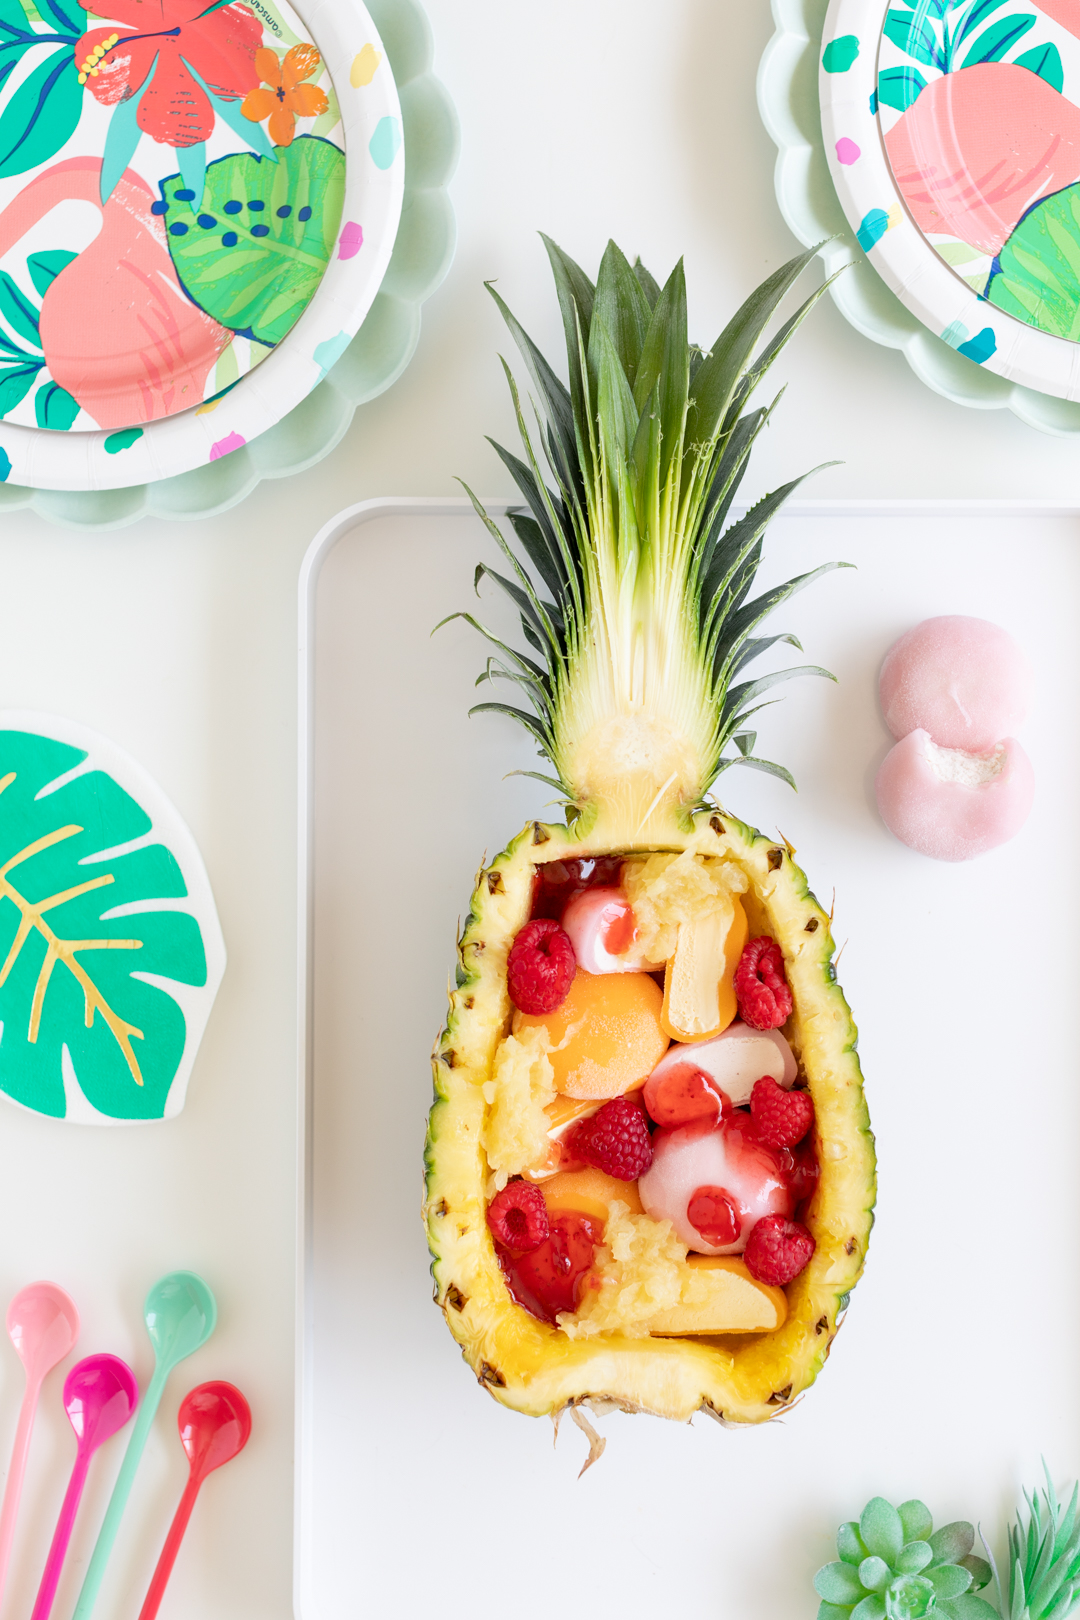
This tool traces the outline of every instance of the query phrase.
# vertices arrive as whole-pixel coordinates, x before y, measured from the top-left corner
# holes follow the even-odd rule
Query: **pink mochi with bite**
[[[898,639],[886,655],[878,682],[883,719],[897,740],[919,729],[927,733],[939,747],[984,754],[994,749],[1001,739],[1011,737],[1025,718],[1033,683],[1033,672],[1025,656],[1007,631],[985,620],[957,614],[928,619]]]
[[[933,859],[955,862],[971,859],[1011,839],[1026,821],[1034,798],[1034,772],[1028,757],[1017,740],[1008,737],[982,754],[941,747],[921,727],[901,739],[887,755],[878,772],[875,786],[878,805],[884,822],[900,841]]]

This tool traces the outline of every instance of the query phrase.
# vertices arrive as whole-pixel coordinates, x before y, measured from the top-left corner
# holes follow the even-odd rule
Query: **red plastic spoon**
[[[247,1400],[236,1387],[224,1381],[212,1381],[196,1387],[182,1401],[178,1416],[180,1438],[190,1463],[190,1474],[137,1620],[153,1620],[156,1616],[198,1493],[207,1475],[236,1456],[246,1446],[251,1430],[251,1414]]]

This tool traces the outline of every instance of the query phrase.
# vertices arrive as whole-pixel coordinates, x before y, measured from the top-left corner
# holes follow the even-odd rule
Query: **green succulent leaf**
[[[947,1564],[958,1563],[964,1557],[971,1553],[975,1535],[973,1526],[965,1521],[957,1521],[946,1525],[930,1536],[929,1543],[933,1551],[935,1564]]]
[[[912,1499],[901,1504],[897,1510],[903,1526],[906,1542],[928,1541],[933,1529],[932,1516],[924,1503],[917,1499]]]
[[[858,1565],[868,1556],[868,1550],[859,1532],[859,1525],[854,1521],[849,1521],[840,1526],[837,1533],[837,1548],[840,1558],[848,1563]]]
[[[190,898],[192,881],[205,887],[205,875],[195,869],[190,845],[178,857],[161,839],[157,821],[110,770],[96,768],[84,748],[27,730],[0,730],[0,1090],[30,1110],[55,1117],[99,1115],[126,1120],[161,1118],[185,1056],[190,1067],[189,1019],[195,1015],[197,1042],[224,964],[219,935],[212,945],[212,974],[208,967],[208,947]],[[192,994],[202,987],[209,999]]]
[[[265,345],[275,345],[289,331],[316,291],[328,263],[340,225],[344,194],[344,154],[331,142],[305,134],[276,152],[277,163],[249,153],[236,153],[207,165],[202,203],[178,194],[189,190],[178,173],[162,183],[168,246],[177,275],[187,295],[222,325]]]
[[[904,1544],[904,1528],[897,1510],[882,1497],[874,1497],[864,1508],[860,1521],[860,1530],[862,1538],[869,1551],[890,1565],[894,1564]]]
[[[886,1602],[879,1593],[871,1593],[861,1600],[851,1612],[851,1620],[887,1620],[888,1612]]]
[[[851,1610],[850,1606],[842,1606],[826,1601],[822,1601],[817,1612],[816,1620],[850,1620]]]
[[[892,1578],[892,1571],[887,1563],[878,1556],[872,1555],[860,1563],[857,1576],[864,1588],[871,1592],[881,1591]]]
[[[932,1582],[938,1597],[948,1599],[957,1597],[968,1591],[972,1584],[972,1573],[958,1564],[950,1563],[929,1568],[926,1572],[926,1577]]]
[[[969,1554],[957,1561],[972,1574],[972,1589],[977,1590],[987,1586],[993,1577],[993,1572],[990,1564],[982,1558],[973,1554]]]
[[[933,1550],[927,1542],[922,1540],[913,1540],[907,1542],[896,1559],[894,1567],[899,1574],[919,1574],[933,1561]]]
[[[969,1592],[958,1597],[938,1604],[938,1609],[952,1620],[1000,1620],[998,1610],[985,1599]]]
[[[921,1576],[898,1576],[885,1591],[885,1612],[888,1620],[920,1620],[937,1612],[937,1602],[935,1590],[931,1582]]]
[[[864,1589],[858,1575],[848,1563],[834,1562],[820,1568],[814,1578],[814,1587],[819,1596],[832,1603],[840,1605],[850,1605],[858,1603],[864,1597]]]

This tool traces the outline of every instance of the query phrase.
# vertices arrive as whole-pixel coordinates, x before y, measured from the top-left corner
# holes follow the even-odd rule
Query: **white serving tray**
[[[1060,1482],[1080,1472],[1079,1396],[1073,1366],[1080,1325],[1075,1249],[1080,1111],[1071,1014],[1080,964],[1075,806],[1080,798],[1080,552],[1075,514],[1030,505],[804,502],[771,526],[764,574],[771,581],[838,557],[859,567],[827,576],[775,616],[840,682],[800,681],[760,717],[759,752],[792,768],[801,793],[744,769],[722,778],[723,799],[744,818],[788,835],[826,908],[835,894],[839,976],[855,1011],[880,1159],[878,1218],[866,1274],[820,1382],[782,1421],[735,1434],[699,1418],[689,1427],[618,1415],[599,1420],[608,1452],[579,1483],[585,1440],[568,1422],[553,1450],[551,1427],[502,1410],[472,1378],[432,1303],[419,1205],[431,1042],[444,1017],[444,988],[475,868],[545,806],[543,785],[504,774],[536,763],[528,739],[500,716],[466,717],[485,650],[464,624],[429,630],[452,609],[473,607],[472,567],[495,550],[465,501],[371,501],[343,512],[313,542],[300,581],[301,1242],[299,1275],[295,1599],[299,1620],[358,1615],[547,1618],[555,1607],[626,1620],[668,1615],[783,1620],[814,1614],[813,1571],[834,1555],[833,1532],[874,1494],[926,1499],[937,1521],[977,1519],[998,1542],[1021,1485],[1036,1483],[1040,1452]],[[872,776],[888,745],[874,697],[877,667],[892,639],[923,617],[965,612],[1007,625],[1037,666],[1037,699],[1021,737],[1036,766],[1037,802],[1029,824],[1010,846],[958,868],[931,863],[894,842],[875,814]],[[478,615],[508,628],[488,585]]]

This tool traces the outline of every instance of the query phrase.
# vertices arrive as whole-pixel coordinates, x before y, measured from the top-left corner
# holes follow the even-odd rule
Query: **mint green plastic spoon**
[[[213,1294],[207,1284],[194,1272],[181,1271],[168,1274],[152,1287],[145,1302],[144,1317],[155,1355],[155,1370],[141,1402],[131,1436],[89,1564],[72,1620],[87,1620],[93,1610],[153,1420],[169,1375],[176,1365],[204,1344],[216,1326],[217,1308]]]

